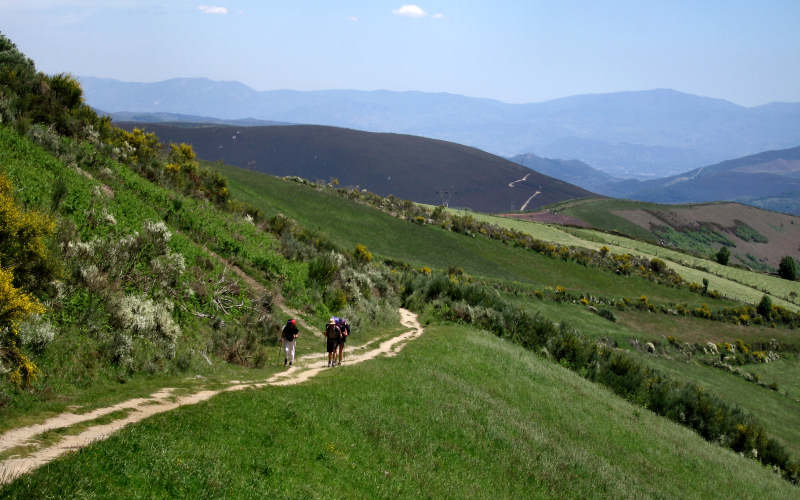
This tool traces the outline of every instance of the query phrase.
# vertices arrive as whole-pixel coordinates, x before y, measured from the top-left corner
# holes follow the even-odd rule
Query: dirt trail
[[[531,174],[529,173],[522,178],[515,181],[510,182],[508,185],[508,187],[513,188],[515,187],[515,184],[526,181]]]
[[[533,195],[528,198],[522,206],[521,205],[520,211],[524,211],[532,199],[541,194],[541,192],[537,190]]]
[[[87,422],[120,410],[128,410],[127,415],[109,423],[91,426],[77,434],[66,436],[56,443],[41,448],[26,456],[9,458],[0,462],[0,485],[10,482],[18,476],[30,472],[67,452],[76,450],[103,439],[130,424],[138,422],[146,418],[184,406],[200,403],[220,393],[274,386],[284,386],[297,384],[307,381],[327,368],[326,354],[312,354],[298,358],[296,366],[276,374],[265,380],[252,382],[230,381],[227,387],[217,390],[203,390],[183,396],[175,397],[171,388],[164,388],[146,398],[134,399],[84,414],[65,413],[49,419],[42,423],[12,430],[0,436],[0,453],[17,448],[37,445],[35,437],[45,432]],[[382,355],[391,356],[397,355],[408,342],[422,335],[423,331],[416,314],[400,308],[401,322],[408,330],[401,334],[380,342],[376,348],[370,348],[378,339],[351,349],[345,360],[345,366],[370,360]]]

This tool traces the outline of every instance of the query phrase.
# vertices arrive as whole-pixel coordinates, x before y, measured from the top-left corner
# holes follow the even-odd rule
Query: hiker
[[[336,366],[336,352],[339,342],[341,331],[336,324],[335,318],[331,317],[325,329],[325,336],[327,340],[328,367]]]
[[[284,362],[284,366],[292,366],[295,358],[295,351],[296,339],[299,335],[299,331],[296,325],[296,319],[289,319],[283,328],[281,341],[282,340],[285,357]]]
[[[340,337],[338,347],[338,364],[341,365],[343,361],[343,352],[347,338],[350,333],[350,326],[345,318],[340,318],[338,324],[340,331]]]

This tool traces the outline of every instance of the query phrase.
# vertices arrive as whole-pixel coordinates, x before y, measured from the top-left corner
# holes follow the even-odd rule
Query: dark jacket
[[[282,331],[282,335],[283,339],[291,341],[294,340],[295,336],[298,335],[299,331],[295,324],[287,323],[284,327]]]

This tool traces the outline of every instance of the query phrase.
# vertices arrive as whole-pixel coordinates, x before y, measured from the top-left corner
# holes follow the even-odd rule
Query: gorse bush
[[[16,203],[13,197],[12,184],[6,176],[0,174],[0,265],[14,269],[14,284],[32,291],[39,289],[58,275],[58,261],[50,256],[46,239],[54,229],[54,222],[46,215],[33,211],[26,211]]]
[[[34,363],[20,351],[24,341],[20,336],[20,325],[32,315],[44,313],[44,308],[36,298],[25,290],[39,290],[57,274],[55,260],[49,254],[45,239],[53,230],[53,222],[45,216],[36,212],[26,211],[17,205],[12,195],[12,186],[8,178],[0,173],[0,362],[10,373],[10,380],[17,385],[30,385],[35,379],[38,369]]]
[[[0,268],[0,365],[4,366],[3,370],[10,372],[9,378],[14,384],[28,386],[34,381],[39,370],[21,351],[21,341],[19,333],[20,324],[35,314],[42,314],[46,311],[37,299],[13,285],[13,274],[11,270]]]

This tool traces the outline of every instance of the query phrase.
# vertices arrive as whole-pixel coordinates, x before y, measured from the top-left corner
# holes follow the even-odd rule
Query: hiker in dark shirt
[[[299,331],[296,325],[296,319],[289,319],[283,328],[282,333],[282,342],[285,355],[284,366],[292,366],[295,356],[296,339],[299,335]]]
[[[327,340],[328,367],[336,366],[335,356],[341,334],[341,331],[337,325],[334,318],[331,318],[325,328],[325,336]]]
[[[346,319],[341,318],[337,325],[340,329],[340,337],[338,347],[338,364],[341,365],[343,361],[343,352],[345,345],[345,343],[350,333],[350,327]]]

